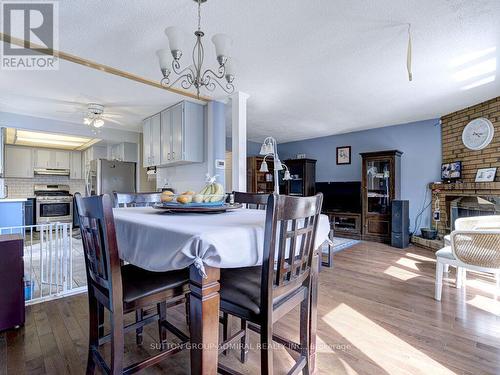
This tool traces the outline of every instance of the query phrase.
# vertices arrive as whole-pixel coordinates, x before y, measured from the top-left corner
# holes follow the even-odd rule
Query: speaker
[[[392,218],[391,222],[392,226],[391,241],[391,246],[399,248],[404,248],[408,247],[409,243],[409,200],[392,200]]]
[[[409,231],[409,200],[392,200],[392,232],[400,233]]]

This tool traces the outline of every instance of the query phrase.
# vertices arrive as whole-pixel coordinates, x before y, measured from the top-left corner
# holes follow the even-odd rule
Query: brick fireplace
[[[441,213],[441,219],[437,224],[437,229],[440,236],[447,234],[452,230],[452,225],[451,221],[452,217],[453,205],[459,198],[475,198],[479,200],[478,205],[470,205],[472,200],[464,199],[461,203],[464,209],[468,206],[471,213],[475,216],[487,214],[500,214],[499,210],[500,208],[497,202],[500,202],[500,182],[482,183],[475,183],[433,184],[429,186],[436,194],[433,195],[432,209],[434,210],[436,198],[439,197],[439,209]],[[463,212],[458,216],[472,216]],[[455,220],[458,217],[454,215]]]
[[[432,210],[434,210],[436,199],[439,198],[439,207],[441,214],[441,219],[436,226],[440,236],[449,233],[452,227],[451,222],[452,202],[461,197],[478,197],[489,202],[500,197],[500,96],[490,100],[441,117],[442,147],[442,162],[447,163],[455,161],[462,161],[462,181],[448,184],[429,184],[433,192]],[[493,124],[495,128],[494,138],[487,148],[477,151],[469,150],[462,144],[462,132],[468,122],[479,117],[488,118]],[[498,167],[497,176],[495,182],[475,183],[477,168]],[[480,200],[483,204],[482,208],[486,211],[493,207]],[[465,199],[464,203],[469,200]]]

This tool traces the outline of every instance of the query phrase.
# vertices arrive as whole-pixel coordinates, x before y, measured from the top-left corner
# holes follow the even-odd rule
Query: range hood
[[[37,175],[42,175],[61,176],[69,176],[70,174],[70,170],[68,169],[61,169],[41,168],[35,168],[34,170],[34,174]]]

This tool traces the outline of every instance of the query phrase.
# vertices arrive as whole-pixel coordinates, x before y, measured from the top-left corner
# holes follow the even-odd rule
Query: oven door
[[[71,200],[59,201],[41,200],[37,199],[36,210],[36,218],[37,224],[40,224],[54,222],[72,222],[73,209]]]

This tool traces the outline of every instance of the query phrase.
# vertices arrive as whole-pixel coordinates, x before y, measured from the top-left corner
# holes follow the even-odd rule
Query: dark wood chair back
[[[80,229],[84,250],[88,287],[89,293],[96,297],[104,306],[113,311],[113,301],[121,306],[122,292],[121,269],[117,243],[111,200],[109,195],[95,196],[84,198],[77,192],[75,195],[76,209],[80,223]]]
[[[245,208],[262,209],[266,209],[267,204],[268,202],[269,194],[257,193],[249,193],[239,192],[233,191],[234,198],[234,202],[243,204]]]
[[[114,192],[114,207],[142,207],[151,206],[161,201],[161,193],[157,192],[131,193]]]
[[[269,196],[267,207],[263,259],[261,300],[268,308],[272,306],[272,301],[279,296],[289,293],[307,283],[309,279],[319,216],[321,212],[323,197],[321,193],[312,197],[296,197],[274,194]]]

